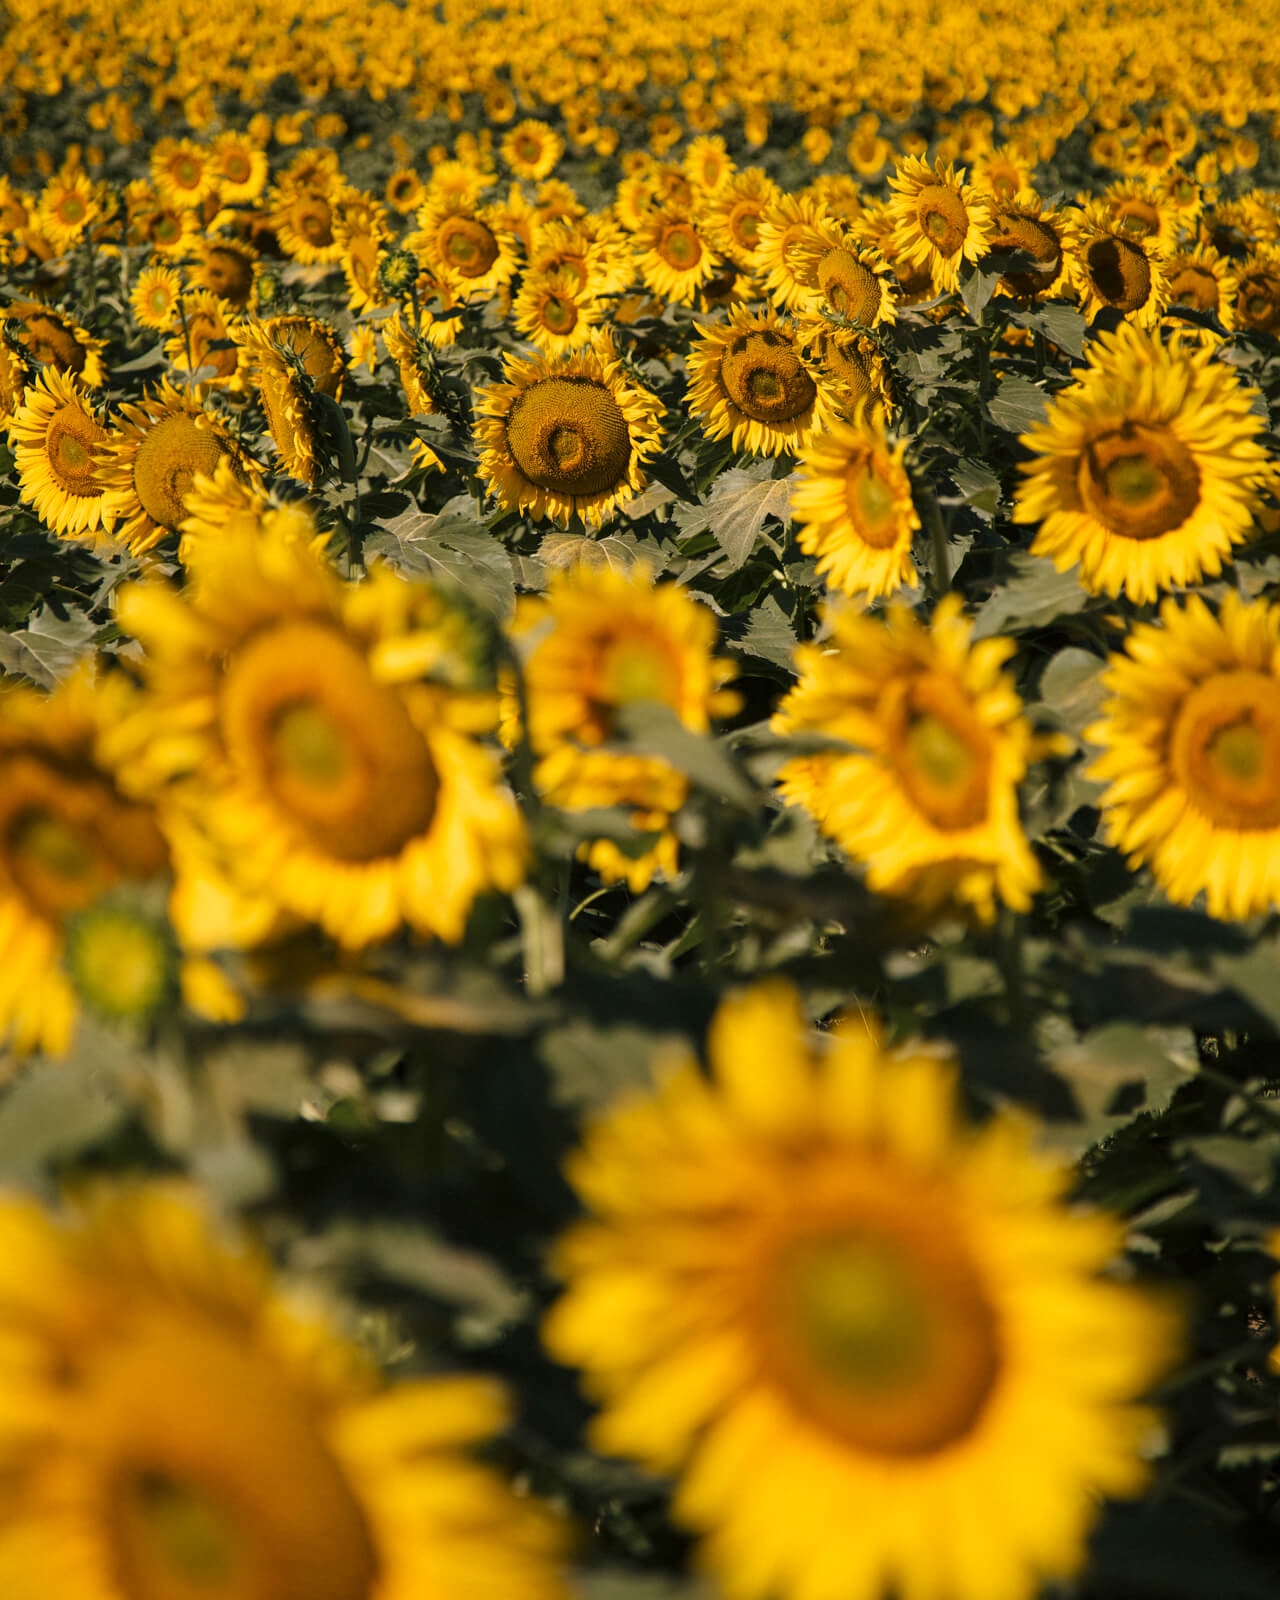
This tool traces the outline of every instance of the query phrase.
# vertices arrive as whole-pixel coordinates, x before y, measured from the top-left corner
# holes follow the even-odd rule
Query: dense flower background
[[[0,1595],[38,1600],[1269,1600],[1280,1584],[1280,443],[1280,16],[1266,6],[1023,7],[453,4],[9,3],[0,38],[0,1060]]]

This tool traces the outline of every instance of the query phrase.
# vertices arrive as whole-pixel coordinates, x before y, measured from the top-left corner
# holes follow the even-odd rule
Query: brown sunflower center
[[[1190,450],[1169,428],[1126,421],[1119,429],[1096,437],[1081,454],[1078,470],[1078,488],[1086,510],[1114,534],[1140,540],[1155,538],[1182,526],[1200,505],[1200,474]]]
[[[220,459],[230,454],[227,447],[212,427],[200,426],[197,418],[184,412],[174,412],[160,417],[139,442],[133,466],[134,490],[143,509],[157,526],[175,530],[187,516],[186,496],[197,471],[212,477]]]
[[[309,319],[303,316],[275,318],[265,326],[272,340],[290,349],[300,358],[306,371],[321,392],[335,399],[339,396],[342,379],[342,363],[339,355],[321,327],[313,327]]]
[[[952,257],[962,249],[968,228],[968,214],[962,197],[952,186],[945,184],[930,184],[921,189],[916,199],[916,216],[920,229],[932,247],[943,257]]]
[[[294,230],[313,247],[323,249],[333,243],[331,206],[324,196],[316,194],[306,194],[295,199],[288,211],[289,221]]]
[[[266,1358],[211,1323],[149,1307],[143,1326],[99,1358],[86,1375],[85,1403],[95,1432],[84,1463],[100,1485],[110,1591],[135,1600],[369,1600],[377,1581],[377,1555],[364,1514],[344,1472],[321,1436],[315,1416]],[[274,1485],[270,1496],[260,1492],[264,1481]]]
[[[221,165],[221,176],[230,184],[241,185],[248,181],[252,174],[252,162],[247,154],[238,150],[231,150],[223,153]]]
[[[1148,238],[1158,233],[1161,221],[1159,210],[1149,202],[1137,197],[1131,197],[1117,203],[1114,209],[1115,219],[1124,232],[1139,238]]]
[[[236,307],[243,307],[248,301],[253,285],[253,270],[250,260],[238,252],[224,246],[215,246],[209,250],[205,258],[203,274],[206,285],[218,295]]]
[[[473,217],[455,216],[444,220],[437,236],[437,247],[451,269],[463,278],[479,278],[489,271],[499,255],[499,243],[493,231],[483,222]]]
[[[62,403],[49,419],[45,439],[45,457],[50,473],[63,493],[82,498],[101,496],[103,487],[97,477],[93,454],[95,447],[106,441],[107,433],[76,404]]]
[[[991,741],[963,690],[951,678],[927,672],[910,679],[897,679],[886,691],[883,720],[887,729],[886,756],[912,803],[934,827],[950,833],[979,826],[988,818],[991,758]]]
[[[867,456],[853,463],[847,471],[845,489],[846,503],[850,518],[862,542],[875,549],[886,549],[895,545],[906,523],[897,514],[896,498],[891,485],[881,476],[874,458]]]
[[[932,1220],[914,1215],[914,1206],[889,1192],[878,1193],[875,1172],[852,1182],[844,1218],[820,1219],[778,1246],[764,1274],[766,1303],[762,1309],[767,1365],[790,1400],[817,1425],[864,1451],[893,1458],[932,1455],[967,1435],[981,1417],[998,1377],[1000,1357],[997,1317],[978,1271],[958,1241],[938,1231]]]
[[[1212,312],[1217,310],[1219,302],[1219,288],[1217,280],[1209,269],[1196,263],[1186,263],[1172,274],[1170,286],[1170,298],[1174,304],[1186,305],[1201,311]]]
[[[846,250],[835,248],[822,257],[817,268],[816,283],[831,309],[867,326],[872,326],[880,310],[882,293],[879,277]]]
[[[739,248],[747,252],[755,251],[759,243],[759,222],[762,202],[754,200],[744,200],[735,205],[731,210],[727,222],[727,230]]]
[[[283,623],[252,636],[231,660],[223,692],[220,722],[231,763],[254,792],[266,799],[319,851],[344,861],[369,861],[396,855],[409,840],[427,832],[435,815],[440,782],[427,744],[398,693],[374,679],[364,656],[351,641],[325,623],[307,620]]]
[[[184,189],[195,189],[200,185],[203,175],[203,166],[190,155],[182,155],[174,161],[170,168],[170,177],[175,186]]]
[[[1028,269],[1009,272],[1002,279],[1002,286],[1010,293],[1025,298],[1043,292],[1052,284],[1058,273],[1062,257],[1061,244],[1055,232],[1038,220],[1006,213],[999,218],[999,233],[992,243],[992,250],[1002,252],[1018,251],[1035,264]]]
[[[1237,303],[1237,314],[1246,328],[1254,331],[1273,332],[1280,328],[1280,275],[1265,271],[1257,271],[1244,275],[1240,282]]]
[[[1219,673],[1201,683],[1184,698],[1175,717],[1170,744],[1172,769],[1194,805],[1218,825],[1237,830],[1270,830],[1280,825],[1280,683],[1263,673],[1244,670]]]
[[[679,271],[688,271],[697,267],[703,255],[703,246],[694,229],[688,223],[678,223],[665,226],[655,246],[657,252],[667,264]]]
[[[53,317],[38,310],[20,312],[15,308],[11,314],[21,321],[22,327],[17,336],[37,361],[53,365],[58,371],[83,372],[86,363],[87,351],[64,325]]]
[[[544,301],[542,308],[542,321],[549,331],[560,336],[565,336],[572,332],[577,323],[579,314],[576,304],[570,297],[557,293],[550,293]]]
[[[816,386],[789,339],[774,330],[766,329],[735,337],[725,352],[721,362],[721,379],[726,393],[740,412],[755,421],[770,423],[787,422],[803,414],[816,399]]]
[[[626,477],[631,465],[632,449],[629,427],[616,399],[606,386],[589,378],[550,377],[532,384],[518,395],[506,420],[507,441],[513,461],[527,479],[537,487],[575,498],[609,493]]]
[[[1085,259],[1089,280],[1095,295],[1106,304],[1125,314],[1142,308],[1151,293],[1152,281],[1150,266],[1143,251],[1125,240],[1108,236],[1090,241],[1085,251]]]
[[[856,402],[872,394],[872,380],[869,354],[862,350],[854,337],[844,338],[828,335],[822,339],[819,347],[823,363],[827,371],[845,386],[852,401]]]

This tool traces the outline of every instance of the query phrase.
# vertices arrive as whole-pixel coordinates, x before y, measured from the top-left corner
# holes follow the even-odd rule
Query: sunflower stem
[[[527,992],[535,998],[544,995],[563,983],[565,968],[564,928],[560,913],[531,882],[517,888],[513,897],[520,921],[525,963],[525,979]]]
[[[1021,920],[1011,908],[1006,906],[1001,909],[998,928],[999,958],[1005,989],[1008,1024],[1015,1030],[1022,1030],[1028,1022],[1022,948],[1022,933]]]
[[[940,507],[932,491],[926,488],[920,493],[919,497],[931,538],[932,556],[932,574],[935,597],[940,598],[951,587],[951,579],[947,533]]]

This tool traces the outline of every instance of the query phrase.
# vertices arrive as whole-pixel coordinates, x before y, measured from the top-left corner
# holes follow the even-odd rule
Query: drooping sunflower
[[[102,357],[106,347],[104,341],[95,337],[57,308],[37,302],[14,300],[0,308],[0,317],[15,324],[14,334],[36,362],[54,367],[57,371],[77,376],[90,388],[99,388],[105,379],[106,368]]]
[[[1249,332],[1274,335],[1280,328],[1280,250],[1266,248],[1252,252],[1236,268],[1236,289],[1233,308],[1236,327]]]
[[[135,554],[151,549],[169,533],[177,531],[187,515],[186,495],[197,472],[211,475],[224,458],[244,472],[250,470],[225,425],[188,394],[175,388],[166,378],[139,404],[121,404],[119,429],[98,452],[99,472],[108,490],[108,505],[118,522],[113,534]]]
[[[136,321],[142,326],[155,331],[170,332],[177,314],[182,290],[181,279],[177,271],[161,263],[154,263],[142,269],[130,294],[130,304]]]
[[[847,420],[865,406],[877,406],[891,412],[893,404],[888,365],[876,341],[858,329],[839,328],[820,315],[797,319],[797,343],[815,360],[831,382],[838,409]]]
[[[649,213],[635,233],[633,244],[636,266],[645,285],[653,294],[675,304],[692,305],[720,268],[720,259],[694,213],[670,206],[659,206]]]
[[[112,436],[93,411],[80,382],[50,365],[26,388],[8,426],[22,495],[45,525],[61,537],[82,538],[111,533],[116,516],[108,478],[98,461],[98,453]]]
[[[548,273],[526,272],[512,308],[512,322],[517,331],[542,351],[551,356],[559,356],[591,341],[604,318],[605,308],[601,301],[584,288],[577,274],[569,267],[560,267]]]
[[[960,176],[953,164],[929,163],[920,158],[907,156],[899,165],[889,185],[894,192],[889,208],[896,226],[896,241],[903,260],[928,273],[939,290],[950,291],[957,289],[960,269],[964,262],[976,262],[989,250],[994,229],[993,206]]]
[[[574,514],[599,526],[610,513],[645,487],[644,461],[659,448],[662,407],[657,398],[626,375],[608,338],[599,335],[590,345],[561,358],[504,356],[504,383],[477,389],[475,436],[480,450],[479,473],[504,505],[566,525]]]
[[[924,626],[905,608],[892,606],[883,620],[846,606],[829,611],[830,639],[797,647],[794,660],[801,679],[780,705],[772,724],[779,733],[817,733],[855,746],[853,753],[821,753],[789,760],[778,773],[782,796],[807,810],[852,859],[866,863],[868,887],[877,892],[910,899],[925,910],[949,900],[990,922],[998,899],[1018,910],[1026,909],[1042,878],[1019,822],[1017,789],[1036,747],[1010,676],[1001,670],[1016,648],[1009,638],[990,638],[973,645],[959,595],[948,594],[939,604],[930,625]]]
[[[246,353],[248,369],[258,394],[283,470],[299,481],[313,486],[319,480],[326,455],[326,424],[315,391],[337,400],[345,377],[345,357],[336,334],[325,324],[304,316],[284,316],[261,323],[244,322],[237,329],[236,336]]]
[[[411,584],[377,564],[359,586],[343,585],[311,538],[298,537],[296,516],[287,527],[234,525],[189,547],[189,586],[180,594],[159,583],[131,586],[118,602],[121,624],[144,642],[149,693],[142,712],[122,734],[143,774],[168,784],[174,803],[201,833],[235,886],[319,927],[345,947],[361,947],[389,936],[404,924],[452,943],[461,938],[474,898],[490,888],[514,888],[524,869],[524,829],[512,798],[499,781],[497,755],[476,737],[496,720],[496,700],[483,684],[483,659],[472,625],[428,583]]]
[[[1068,259],[1063,243],[1065,222],[1063,214],[1054,209],[1046,209],[1035,194],[1024,192],[1001,204],[995,215],[995,230],[989,246],[993,252],[1019,253],[1026,261],[1014,267],[1001,278],[1001,288],[1016,299],[1025,300],[1053,298],[1064,293],[1069,271]]]
[[[249,243],[236,239],[217,237],[203,237],[194,242],[195,260],[188,269],[190,281],[194,287],[209,290],[240,312],[252,304],[259,267],[259,254]]]
[[[1102,309],[1111,308],[1145,329],[1155,326],[1168,303],[1168,282],[1161,252],[1151,242],[1125,228],[1101,201],[1090,201],[1067,221],[1065,238],[1072,282],[1086,317],[1092,320]]]
[[[257,1600],[394,1600],[445,1592],[469,1600],[505,1593],[515,1600],[558,1600],[558,1533],[551,1519],[511,1493],[494,1470],[470,1459],[470,1449],[503,1426],[508,1408],[500,1385],[485,1377],[434,1376],[387,1385],[367,1357],[316,1312],[277,1289],[267,1259],[243,1238],[217,1227],[191,1189],[158,1182],[105,1186],[58,1214],[16,1196],[0,1205],[5,1261],[0,1291],[2,1443],[15,1494],[0,1533],[0,1578],[13,1600],[51,1593],[63,1600]]]
[[[244,388],[245,352],[235,343],[236,314],[231,304],[206,288],[189,292],[180,300],[170,337],[165,342],[165,355],[172,366],[190,380],[198,374],[199,378],[193,388],[201,397],[210,389],[238,390]]]
[[[820,314],[824,308],[868,328],[894,322],[896,315],[896,289],[890,269],[878,249],[836,218],[825,218],[816,225],[813,233],[797,249],[800,256],[810,252],[810,260],[796,272],[798,278],[811,280],[810,291],[799,296],[796,303],[802,313]]]
[[[686,403],[710,439],[729,438],[734,448],[760,454],[794,453],[836,421],[838,403],[830,382],[804,350],[791,323],[779,319],[772,310],[759,312],[737,305],[722,324],[705,323],[687,357],[689,381]]]
[[[13,683],[0,687],[0,1034],[19,1056],[37,1050],[57,1055],[68,1049],[76,1018],[76,998],[63,961],[69,925],[109,892],[130,881],[147,880],[164,870],[169,856],[151,807],[132,798],[120,781],[122,764],[112,758],[108,747],[113,731],[136,705],[136,692],[124,674],[95,675],[83,665],[49,694]]]
[[[502,159],[517,178],[536,182],[547,178],[560,161],[565,149],[563,138],[544,122],[530,118],[519,122],[503,136],[500,147]]]
[[[911,554],[912,539],[920,524],[904,462],[907,440],[889,445],[881,413],[864,407],[850,423],[839,423],[828,433],[819,436],[801,453],[790,507],[799,546],[804,553],[818,557],[817,573],[830,587],[847,595],[864,594],[874,599],[903,585],[915,587],[919,580]]]
[[[1161,888],[1176,903],[1190,906],[1203,891],[1210,916],[1237,919],[1280,908],[1280,605],[1248,601],[1229,591],[1216,617],[1200,596],[1163,602],[1157,623],[1135,624],[1120,654],[1112,655],[1102,681],[1108,692],[1100,719],[1085,734],[1105,751],[1088,773],[1108,786],[1101,801],[1106,839],[1127,854],[1130,866],[1148,865]]]
[[[448,282],[460,298],[484,301],[511,282],[518,267],[518,255],[514,236],[497,227],[489,208],[479,207],[465,199],[453,200],[434,194],[416,213],[416,230],[405,238],[405,248],[417,252],[436,275]]]
[[[1182,306],[1216,315],[1226,330],[1231,331],[1236,325],[1236,308],[1238,297],[1238,275],[1232,263],[1209,245],[1197,244],[1193,247],[1175,250],[1167,262],[1170,310]]]
[[[567,811],[628,807],[634,828],[657,836],[649,850],[629,856],[610,838],[586,841],[579,853],[607,881],[624,881],[638,893],[657,875],[675,877],[679,847],[670,823],[688,795],[688,780],[662,757],[603,749],[615,735],[619,707],[647,699],[670,706],[687,729],[704,735],[713,719],[736,710],[738,697],[721,687],[735,670],[730,662],[714,657],[715,623],[711,613],[677,584],[655,585],[650,570],[641,563],[623,573],[604,565],[580,565],[553,574],[545,595],[521,597],[511,631],[522,653],[530,745],[538,758],[534,779],[545,800]]]
[[[1036,458],[1020,467],[1025,477],[1017,492],[1015,521],[1041,524],[1031,549],[1050,558],[1061,572],[1079,562],[1081,583],[1092,592],[1127,596],[1138,603],[1155,599],[1159,590],[1219,573],[1233,546],[1249,537],[1267,454],[1260,440],[1265,422],[1251,410],[1256,394],[1206,350],[1189,348],[1176,334],[1168,344],[1127,324],[1090,342],[1087,368],[1082,380],[1053,397],[1045,420],[1021,438]]]
[[[952,1061],[925,1047],[885,1050],[873,1021],[847,1018],[827,1037],[808,1031],[796,992],[774,980],[728,997],[710,1025],[707,1073],[683,1046],[661,1058],[657,1084],[596,1115],[567,1171],[589,1214],[560,1240],[553,1263],[567,1288],[543,1325],[543,1338],[556,1359],[582,1368],[584,1386],[601,1408],[590,1428],[594,1446],[675,1478],[674,1517],[702,1537],[699,1556],[723,1592],[749,1600],[877,1600],[890,1593],[930,1600],[1033,1600],[1043,1583],[1079,1573],[1102,1496],[1135,1496],[1150,1476],[1143,1453],[1157,1419],[1142,1399],[1179,1356],[1180,1325],[1162,1298],[1107,1275],[1125,1240],[1120,1219],[1067,1204],[1072,1170],[1036,1149],[1037,1127],[1019,1112],[1001,1111],[979,1130],[964,1120]]]

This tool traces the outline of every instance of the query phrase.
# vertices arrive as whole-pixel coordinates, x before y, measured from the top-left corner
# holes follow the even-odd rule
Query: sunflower
[[[37,369],[24,346],[20,343],[11,329],[0,322],[0,425],[7,425],[22,402],[26,390],[36,376]]]
[[[510,794],[498,784],[497,756],[474,737],[495,721],[495,701],[480,683],[483,664],[469,624],[428,583],[411,584],[376,563],[360,586],[344,586],[311,539],[262,519],[261,528],[237,523],[189,548],[189,586],[180,594],[159,583],[126,588],[118,604],[122,626],[142,640],[150,692],[144,711],[124,733],[146,778],[169,783],[174,805],[200,830],[235,886],[315,925],[348,948],[386,939],[404,923],[452,943],[461,939],[474,897],[491,888],[511,889],[523,877],[524,829]]]
[[[791,505],[799,547],[805,554],[818,557],[817,573],[830,587],[848,595],[863,594],[875,599],[905,585],[915,587],[919,581],[911,553],[912,539],[920,524],[904,462],[906,440],[889,445],[882,416],[875,410],[862,409],[852,423],[842,423],[817,438],[801,453]]]
[[[1273,335],[1280,329],[1280,251],[1267,248],[1250,253],[1236,268],[1236,290],[1233,307],[1235,326],[1245,332]]]
[[[19,1056],[38,1049],[56,1055],[68,1049],[75,1023],[76,1001],[64,964],[67,927],[110,891],[130,881],[146,880],[163,871],[169,856],[150,807],[130,797],[118,779],[122,764],[109,757],[108,744],[113,731],[135,706],[136,692],[122,673],[94,677],[89,666],[80,666],[50,694],[10,683],[0,687],[0,1033]]]
[[[927,906],[950,898],[985,921],[993,919],[996,899],[1024,911],[1041,882],[1040,870],[1020,826],[1016,791],[1036,747],[1011,678],[1000,669],[1016,649],[1011,639],[991,638],[974,645],[959,595],[945,595],[927,628],[903,607],[891,607],[884,621],[845,606],[828,612],[832,635],[825,643],[800,645],[794,654],[800,681],[782,702],[772,724],[778,733],[814,733],[855,746],[855,752],[795,758],[778,773],[784,799],[805,808],[850,857],[867,864],[867,885],[876,892],[910,898]]]
[[[177,530],[187,515],[186,495],[196,473],[212,474],[223,457],[247,471],[247,466],[223,422],[164,379],[142,403],[120,405],[120,430],[97,452],[98,470],[107,490],[107,504],[119,521],[114,536],[135,554],[150,550],[169,533]]]
[[[841,328],[820,316],[798,318],[796,326],[797,342],[827,376],[839,409],[846,418],[852,418],[860,408],[869,405],[891,410],[893,405],[888,365],[876,341],[858,328]]]
[[[831,384],[803,351],[790,322],[780,321],[772,311],[756,312],[742,306],[733,308],[726,323],[704,325],[686,360],[689,382],[686,403],[710,439],[729,437],[734,449],[764,454],[794,453],[835,422],[837,402]]]
[[[60,254],[75,248],[90,226],[102,213],[95,186],[83,171],[77,170],[53,176],[46,185],[36,212],[36,224]]]
[[[750,168],[734,174],[703,206],[703,226],[716,248],[742,269],[753,272],[757,269],[761,219],[782,193],[760,168]]]
[[[35,360],[81,379],[88,388],[99,388],[105,380],[106,370],[102,357],[105,342],[96,338],[55,307],[32,301],[10,301],[0,309],[3,319],[15,324],[14,335]]]
[[[819,202],[810,197],[781,194],[759,216],[753,271],[762,275],[765,288],[779,310],[786,311],[809,306],[816,294],[816,263],[829,238],[820,225],[828,220]]]
[[[686,177],[703,198],[715,195],[729,183],[735,174],[735,166],[724,141],[721,137],[703,136],[693,139],[684,153],[682,165]]]
[[[451,200],[434,195],[416,212],[417,229],[404,240],[405,248],[418,253],[437,276],[446,281],[461,298],[484,301],[509,283],[517,271],[518,257],[514,236],[498,228],[489,208],[479,207],[465,200]]]
[[[1102,681],[1108,693],[1100,719],[1085,734],[1105,751],[1089,770],[1091,778],[1109,784],[1101,800],[1107,841],[1126,853],[1130,867],[1149,866],[1157,883],[1176,904],[1191,905],[1202,891],[1211,917],[1238,919],[1280,908],[1280,605],[1246,601],[1229,591],[1216,618],[1199,595],[1162,603],[1158,623],[1138,623],[1127,636],[1124,653],[1111,656]]]
[[[1066,224],[1066,241],[1072,283],[1081,300],[1085,316],[1091,320],[1105,308],[1112,308],[1145,329],[1155,326],[1168,303],[1168,283],[1160,251],[1139,235],[1124,228],[1101,201],[1090,201]]]
[[[612,839],[587,840],[578,853],[607,881],[624,881],[638,893],[656,876],[675,877],[679,847],[670,823],[688,794],[688,781],[663,758],[602,748],[616,735],[616,711],[632,701],[649,700],[670,706],[686,728],[705,735],[714,717],[732,713],[738,697],[721,687],[734,670],[730,662],[712,657],[716,628],[712,614],[677,584],[654,585],[650,569],[640,562],[625,572],[587,563],[553,573],[545,595],[521,597],[511,629],[522,656],[530,743],[538,761],[533,778],[546,801],[569,812],[616,806],[628,807],[634,828],[657,836],[649,850],[629,856]]]
[[[191,380],[200,375],[194,391],[202,396],[211,388],[237,390],[243,388],[244,351],[236,345],[234,336],[235,312],[231,305],[209,290],[200,289],[191,292],[179,301],[176,327],[165,344],[165,355],[172,366]]]
[[[1169,310],[1182,306],[1215,315],[1228,332],[1236,326],[1236,307],[1238,299],[1238,275],[1232,263],[1209,245],[1198,244],[1173,252],[1166,265],[1169,287]]]
[[[1032,188],[1032,171],[1035,161],[1026,159],[1025,153],[1007,145],[989,151],[974,160],[972,175],[975,186],[994,201],[997,209],[1010,205]]]
[[[238,240],[215,237],[202,237],[193,244],[196,259],[188,269],[190,281],[194,287],[210,291],[239,312],[252,304],[258,271],[258,253],[250,244]]]
[[[210,167],[215,179],[220,200],[225,204],[241,205],[257,200],[266,187],[268,172],[267,156],[261,146],[245,132],[227,130],[214,139],[208,153]]]
[[[1257,395],[1206,350],[1191,349],[1176,334],[1166,347],[1156,335],[1123,324],[1116,332],[1091,340],[1085,376],[1052,399],[1045,421],[1021,438],[1036,458],[1020,466],[1025,480],[1018,488],[1015,521],[1042,524],[1031,548],[1064,571],[1079,562],[1081,583],[1094,593],[1121,594],[1139,603],[1154,600],[1160,589],[1218,574],[1234,546],[1249,537],[1267,457],[1261,438],[1266,422],[1251,410]]]
[[[398,214],[405,215],[421,206],[427,198],[427,189],[416,169],[405,165],[394,170],[387,181],[384,191],[385,202]]]
[[[879,251],[897,281],[897,298],[899,305],[908,306],[936,299],[936,288],[930,260],[919,261],[911,258],[903,246],[894,212],[887,201],[869,201],[864,209],[858,228]]]
[[[604,317],[605,307],[585,289],[572,268],[562,267],[545,274],[526,272],[512,309],[512,322],[518,332],[549,356],[559,356],[591,341]]]
[[[675,304],[692,305],[720,268],[720,260],[692,212],[661,205],[650,212],[634,235],[635,262],[645,286],[655,295]]]
[[[1048,299],[1064,294],[1069,270],[1068,258],[1063,244],[1065,221],[1063,213],[1044,207],[1037,196],[1025,191],[1000,206],[995,215],[994,232],[990,244],[992,252],[1016,253],[1024,259],[1003,275],[1000,286],[1006,293],[1019,300]]]
[[[592,344],[561,358],[504,356],[504,383],[477,389],[475,436],[480,449],[479,474],[504,505],[541,519],[548,516],[566,527],[573,514],[597,525],[645,486],[644,461],[659,449],[661,402],[626,375],[608,338],[599,336]]]
[[[277,187],[273,194],[271,222],[281,249],[293,259],[305,265],[333,265],[341,259],[342,247],[334,232],[334,192],[321,187],[287,182]]]
[[[1168,201],[1154,185],[1130,179],[1121,179],[1108,186],[1099,200],[1124,235],[1134,237],[1162,256],[1167,256],[1177,241],[1181,223],[1178,208]]]
[[[314,486],[320,478],[326,454],[326,422],[316,393],[339,399],[347,366],[338,336],[329,325],[301,315],[289,315],[258,323],[242,323],[235,334],[246,353],[248,368],[267,419],[269,429],[284,471],[299,481]]]
[[[180,209],[194,210],[218,190],[219,180],[208,152],[190,140],[164,137],[158,140],[150,151],[150,178],[162,203]]]
[[[500,151],[503,160],[517,178],[536,182],[547,178],[558,164],[565,150],[564,139],[546,123],[533,119],[525,119],[514,126],[501,138]]]
[[[24,392],[10,422],[9,431],[21,493],[43,523],[62,538],[80,538],[111,533],[115,515],[107,481],[96,454],[112,437],[91,409],[81,385],[69,375],[47,366]]]
[[[507,1408],[501,1385],[484,1377],[434,1376],[385,1385],[371,1362],[308,1305],[289,1300],[274,1284],[269,1263],[247,1240],[215,1226],[196,1194],[183,1184],[156,1182],[101,1186],[74,1207],[52,1215],[30,1199],[6,1198],[0,1211],[5,1263],[0,1292],[2,1446],[14,1496],[0,1534],[0,1575],[14,1600],[51,1592],[63,1600],[250,1600],[403,1600],[429,1593],[556,1600],[559,1537],[551,1520],[511,1493],[492,1469],[469,1459],[469,1450],[504,1424]]]
[[[175,270],[162,264],[153,264],[142,269],[130,294],[130,306],[139,325],[155,331],[169,332],[177,316],[182,290],[181,279]]]
[[[1180,1326],[1162,1299],[1107,1275],[1125,1240],[1121,1220],[1067,1204],[1072,1170],[1035,1148],[1036,1125],[1018,1111],[1001,1110],[980,1129],[965,1123],[953,1062],[923,1046],[887,1052],[871,1019],[847,1019],[827,1038],[808,1032],[797,993],[776,979],[729,996],[710,1024],[707,1072],[684,1046],[669,1050],[656,1085],[595,1116],[567,1171],[589,1214],[560,1240],[553,1263],[567,1287],[542,1327],[553,1357],[583,1369],[585,1386],[601,1408],[590,1428],[595,1447],[676,1477],[674,1517],[703,1538],[699,1555],[723,1592],[749,1600],[905,1595],[921,1600],[1033,1600],[1043,1583],[1080,1572],[1101,1496],[1135,1496],[1150,1476],[1142,1454],[1157,1418],[1140,1400],[1179,1355]]]
[[[896,287],[892,273],[878,249],[836,218],[825,218],[817,226],[808,243],[803,243],[796,254],[810,253],[810,259],[796,274],[811,281],[811,288],[799,297],[797,304],[800,313],[820,314],[824,309],[867,328],[894,322],[896,315]]]
[[[899,251],[905,262],[927,272],[940,291],[957,289],[960,269],[964,262],[976,262],[989,250],[995,224],[992,207],[973,186],[965,183],[952,164],[928,163],[918,157],[907,157],[900,163],[889,185],[894,192],[890,205]]]

